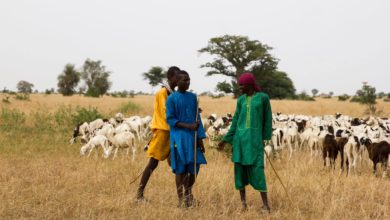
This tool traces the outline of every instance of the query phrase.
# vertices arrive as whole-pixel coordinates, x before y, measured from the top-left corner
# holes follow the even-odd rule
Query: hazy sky
[[[210,38],[226,34],[233,35],[244,35],[273,47],[272,54],[280,60],[279,69],[288,73],[294,82],[298,91],[316,88],[322,92],[353,93],[361,86],[361,82],[367,81],[379,91],[390,92],[390,0],[272,0],[267,1],[255,0],[230,1],[226,0],[198,0],[194,1],[176,0],[111,1],[93,0],[0,0],[0,90],[4,87],[15,90],[18,80],[26,80],[34,84],[36,89],[41,91],[50,88],[57,88],[57,77],[68,62],[80,67],[86,59],[101,60],[108,70],[112,71],[111,80],[113,84],[111,91],[128,90],[152,91],[150,87],[142,78],[141,74],[153,66],[167,66],[176,65],[188,71],[192,79],[191,87],[197,92],[213,90],[217,82],[225,77],[205,77],[206,70],[198,67],[212,58],[204,54],[198,55],[197,50],[207,45]]]

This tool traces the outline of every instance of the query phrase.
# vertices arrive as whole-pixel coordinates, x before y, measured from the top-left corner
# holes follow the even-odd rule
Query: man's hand
[[[222,141],[218,143],[218,147],[217,150],[223,150],[225,146],[226,142],[224,141]]]
[[[199,122],[191,123],[190,123],[179,122],[175,125],[180,128],[184,128],[195,131],[198,130],[199,126]]]
[[[187,124],[187,128],[194,131],[198,130],[199,126],[199,122],[194,122],[196,123]]]
[[[198,145],[200,149],[204,154],[205,152],[205,148],[203,142],[203,140],[202,139],[198,139]]]

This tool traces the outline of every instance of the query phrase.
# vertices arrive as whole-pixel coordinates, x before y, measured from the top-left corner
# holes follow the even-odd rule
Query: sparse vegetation
[[[10,103],[9,98],[11,97],[7,96],[2,98],[2,102],[6,104],[10,104],[11,102]]]
[[[162,216],[167,219],[185,218],[190,219],[210,218],[217,219],[258,219],[264,217],[259,211],[261,207],[258,192],[249,187],[247,191],[249,211],[241,213],[239,193],[234,189],[233,174],[233,164],[229,157],[229,147],[224,154],[207,147],[206,156],[208,163],[201,170],[193,190],[196,197],[200,202],[200,206],[195,209],[184,210],[176,208],[177,202],[174,178],[167,163],[161,163],[153,175],[146,192],[149,203],[137,203],[133,201],[138,181],[130,186],[129,181],[135,178],[147,163],[148,159],[139,147],[135,163],[126,158],[115,160],[104,160],[99,157],[79,158],[80,144],[69,145],[75,112],[89,112],[89,116],[98,114],[110,116],[126,104],[123,100],[107,96],[97,99],[80,96],[74,96],[69,99],[59,94],[47,96],[40,94],[32,94],[29,102],[12,102],[10,106],[1,103],[0,122],[0,166],[2,170],[0,178],[0,219],[32,218],[37,219],[88,219],[92,218],[107,219],[157,219]],[[309,152],[299,152],[289,161],[284,159],[288,156],[282,152],[272,162],[286,186],[293,203],[287,197],[268,163],[266,171],[270,203],[272,211],[268,219],[372,219],[385,219],[389,218],[390,192],[382,189],[390,188],[390,181],[372,176],[372,163],[362,162],[362,173],[347,178],[342,174],[323,169],[322,160],[309,160]],[[288,114],[307,114],[318,115],[333,114],[338,111],[353,116],[360,116],[364,114],[365,107],[357,103],[341,102],[334,99],[319,99],[315,102],[291,100],[271,100],[273,111]],[[202,95],[200,102],[204,116],[214,112],[220,115],[227,112],[233,112],[237,101],[230,97],[223,97],[217,100]],[[154,96],[135,96],[132,103],[140,108],[136,114],[151,115]],[[384,109],[390,109],[390,104],[379,100],[377,105]],[[7,94],[0,94],[0,98],[4,98]],[[390,110],[384,115],[390,117]],[[132,115],[126,112],[125,116]]]
[[[356,92],[356,96],[352,99],[355,101],[366,106],[366,109],[365,114],[370,115],[378,115],[376,103],[377,105],[376,96],[376,91],[375,87],[373,87],[367,84],[368,83],[363,83],[363,85],[361,89]]]
[[[73,124],[76,124],[84,122],[90,122],[94,120],[99,118],[103,118],[102,114],[98,112],[97,108],[95,107],[87,107],[89,108],[81,107],[77,106],[75,111],[72,115],[72,120]]]
[[[30,101],[30,95],[27,93],[22,93],[20,94],[21,93],[15,95],[17,96],[13,97],[17,100],[26,101]]]
[[[341,101],[346,101],[350,99],[350,96],[346,94],[345,94],[338,96],[338,100]]]
[[[130,115],[139,113],[140,112],[142,108],[136,104],[130,101],[127,102],[121,105],[119,109],[118,108],[118,112],[120,112],[126,114],[130,114]]]
[[[307,101],[315,101],[315,99],[311,96],[310,96],[304,91],[302,91],[302,92],[296,95],[296,99],[298,100]]]

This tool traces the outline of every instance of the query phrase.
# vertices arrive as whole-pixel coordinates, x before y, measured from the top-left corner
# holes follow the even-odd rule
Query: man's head
[[[239,78],[238,82],[239,86],[239,88],[242,94],[249,94],[254,92],[252,91],[260,91],[260,88],[257,86],[255,77],[254,76],[252,73],[246,72],[248,73],[243,73]]]
[[[176,78],[177,73],[181,70],[178,67],[174,66],[173,66],[168,69],[167,74],[168,83],[171,87],[173,90],[177,85],[177,76]]]
[[[189,87],[190,83],[190,79],[189,75],[186,71],[182,70],[178,72],[177,73],[176,78],[177,76],[177,82],[178,90],[181,92],[187,91]]]

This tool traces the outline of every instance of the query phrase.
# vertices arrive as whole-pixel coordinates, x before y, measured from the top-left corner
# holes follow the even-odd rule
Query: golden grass
[[[320,158],[311,161],[308,151],[297,152],[291,161],[287,161],[284,153],[272,162],[286,185],[293,204],[289,200],[268,163],[266,171],[272,214],[265,216],[259,212],[261,206],[260,195],[248,186],[248,195],[249,211],[240,213],[240,201],[238,193],[234,188],[233,175],[233,163],[223,154],[208,148],[206,154],[209,163],[202,167],[194,189],[194,195],[201,203],[200,207],[186,210],[177,208],[177,200],[173,175],[166,162],[161,163],[151,178],[146,190],[146,196],[151,202],[139,204],[133,201],[138,181],[130,186],[129,183],[145,166],[147,159],[142,151],[138,150],[135,162],[121,154],[115,161],[102,159],[93,155],[89,158],[79,157],[80,144],[68,145],[71,131],[67,134],[42,134],[32,131],[18,134],[3,130],[0,134],[0,219],[159,219],[257,219],[261,218],[276,219],[390,219],[390,180],[374,177],[371,171],[372,167],[370,161],[364,161],[361,173],[354,174],[347,178],[344,173],[340,176],[338,168],[334,171],[324,169]],[[44,109],[52,112],[63,105],[97,106],[101,112],[110,113],[130,99],[143,107],[141,114],[150,114],[153,103],[153,96],[145,96],[128,99],[106,97],[99,99],[79,97],[64,97],[56,95],[32,95],[30,102],[12,100],[7,106],[28,112]],[[335,100],[321,100],[316,102],[272,101],[273,110],[288,113],[322,115],[339,111],[347,114],[360,116],[365,108],[348,102],[340,103]],[[235,101],[230,98],[214,99],[201,97],[201,105],[206,115],[213,112],[220,114],[234,111]],[[389,103],[379,103],[388,110]]]
[[[143,107],[139,115],[151,115],[153,111],[153,106],[154,96],[144,95],[131,98],[116,98],[108,96],[101,98],[93,98],[76,95],[71,97],[66,97],[56,94],[52,95],[32,94],[30,97],[31,101],[21,101],[10,98],[11,104],[6,104],[0,101],[0,107],[7,107],[19,109],[27,113],[38,110],[43,110],[50,112],[55,112],[59,107],[68,106],[96,107],[101,112],[105,114],[113,114],[119,109],[121,105],[130,101]],[[312,102],[308,101],[284,100],[271,100],[273,112],[281,112],[285,114],[323,115],[329,115],[338,112],[356,117],[360,117],[364,115],[365,107],[357,103],[352,103],[348,101],[344,102],[339,101],[335,98],[329,99],[317,98],[317,101]],[[224,97],[216,99],[208,97],[200,96],[200,105],[203,110],[205,115],[216,113],[220,115],[229,112],[234,113],[236,101],[231,97]],[[377,108],[383,112],[381,116],[390,117],[390,102],[385,102],[379,99]],[[0,99],[10,95],[0,94]]]

